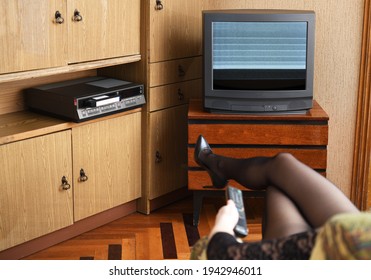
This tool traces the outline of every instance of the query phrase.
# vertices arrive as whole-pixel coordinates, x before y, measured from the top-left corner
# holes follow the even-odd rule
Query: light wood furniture
[[[25,111],[23,92],[26,88],[58,81],[98,75],[103,67],[140,61],[140,0],[121,0],[103,1],[99,0],[31,1],[16,0],[11,2],[0,0],[0,15],[0,31],[2,35],[0,61],[0,165],[6,167],[1,169],[0,220],[0,255],[16,258],[54,244],[130,213],[136,210],[136,201],[141,195],[141,133],[142,114],[140,108],[81,123],[72,123]]]
[[[205,137],[215,153],[227,156],[242,158],[258,156],[273,156],[280,152],[287,152],[291,153],[300,160],[324,175],[326,174],[327,160],[328,128],[328,117],[318,103],[314,102],[314,106],[307,114],[297,115],[254,115],[214,114],[203,111],[202,100],[192,100],[189,107],[188,122],[188,189],[194,192],[194,225],[198,224],[200,210],[201,210],[203,197],[223,190],[210,187],[212,183],[206,171],[199,167],[194,160],[194,147],[200,133]],[[230,184],[241,189],[247,189],[232,180]]]
[[[68,29],[68,63],[72,63],[126,56],[135,54],[139,54],[140,44],[139,28],[140,24],[140,1],[124,0],[112,0],[108,1],[94,0],[67,0],[67,5],[66,22]]]
[[[200,97],[202,84],[201,15],[203,1],[194,0],[188,1],[174,0],[170,1],[142,0],[141,38],[142,42],[142,59],[140,63],[109,68],[104,70],[105,74],[119,78],[124,76],[146,85],[147,106],[143,112],[143,139],[145,139],[143,149],[143,186],[142,197],[138,205],[139,212],[148,213],[159,207],[187,194],[187,109],[189,98]]]
[[[9,114],[2,117],[0,128],[11,127],[6,136],[6,129],[1,129],[0,142],[0,162],[3,167],[0,172],[2,180],[0,184],[2,191],[0,198],[0,210],[2,216],[0,223],[2,238],[0,242],[0,251],[62,228],[69,226],[80,220],[139,198],[141,193],[141,109],[134,110],[83,123],[68,123],[51,118],[27,112]]]
[[[64,73],[68,71],[77,71],[82,70],[82,64],[76,69],[75,63],[84,62],[88,69],[124,63],[122,58],[140,54],[140,38],[139,34],[140,22],[140,1],[120,0],[108,1],[88,0],[46,1],[36,0],[31,3],[20,0],[12,1],[0,0],[1,10],[6,11],[0,18],[0,32],[2,36],[0,47],[3,55],[0,56],[0,74],[34,70],[38,70],[37,73],[21,73],[19,78],[27,78],[27,75],[49,75],[55,73]],[[8,76],[0,77],[0,81],[10,81],[18,78],[17,74]],[[39,71],[46,68],[55,68],[50,71]],[[96,61],[109,59],[112,61]]]
[[[0,226],[1,230],[0,251],[10,247],[67,226],[73,224],[73,198],[71,190],[63,190],[61,180],[64,175],[68,180],[72,179],[71,136],[71,131],[67,130],[46,135],[41,137],[37,137],[0,146],[0,171],[1,183],[0,207],[1,215]]]
[[[136,199],[140,197],[141,193],[141,113],[137,112],[123,116],[72,128],[72,143],[74,178],[73,180],[74,192],[74,221],[79,220]],[[85,182],[84,174],[89,177]]]
[[[146,46],[148,46],[146,53],[145,67],[148,72],[146,78],[148,103],[144,129],[146,134],[144,138],[148,140],[145,148],[144,171],[144,188],[140,206],[141,212],[148,213],[155,208],[153,201],[158,198],[187,186],[187,153],[186,149],[187,113],[187,103],[190,96],[199,94],[201,89],[201,28],[201,17],[202,1],[177,1],[160,1],[162,6],[156,5],[156,1],[142,1],[146,28]]]
[[[48,1],[36,0],[31,3],[26,1],[12,1],[0,0],[0,7],[1,12],[0,23],[0,32],[2,40],[0,42],[0,48],[3,52],[0,56],[0,74],[21,71],[61,66],[67,64],[67,43],[66,45],[67,29],[66,24],[60,24],[56,23],[55,15],[57,11],[66,16],[66,2],[54,0]]]

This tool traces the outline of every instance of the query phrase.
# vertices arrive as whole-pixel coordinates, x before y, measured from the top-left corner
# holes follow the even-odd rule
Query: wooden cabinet
[[[217,114],[207,113],[203,109],[201,100],[192,100],[189,107],[188,118],[188,189],[193,191],[194,203],[194,225],[198,225],[198,216],[201,210],[202,198],[209,195],[215,195],[218,191],[224,196],[224,189],[213,188],[210,178],[206,171],[197,164],[194,159],[194,148],[198,137],[201,133],[208,142],[215,153],[226,156],[238,158],[246,158],[260,156],[273,156],[281,152],[287,152],[292,154],[301,161],[320,173],[326,176],[327,160],[328,130],[328,116],[318,103],[314,101],[313,108],[305,114],[281,115],[257,115]],[[245,190],[247,189],[231,179],[230,185]]]
[[[62,176],[72,185],[71,137],[71,130],[59,132],[12,143],[0,146],[0,187],[1,191],[0,198],[0,251],[13,246],[70,225],[73,223],[73,203],[72,188],[62,187]]]
[[[66,24],[56,24],[55,15],[58,10],[65,18],[66,10],[66,5],[65,1],[52,0],[48,1],[38,0],[33,1],[15,0],[14,1],[0,0],[0,32],[1,36],[0,45],[0,74],[21,71],[53,67],[62,66],[67,63],[67,29]]]
[[[183,105],[151,113],[149,126],[150,130],[149,140],[148,159],[146,163],[148,175],[148,199],[154,199],[177,189],[181,186],[186,186],[187,182],[187,151],[182,148],[186,146],[187,125],[183,121],[187,114],[187,106]]]
[[[12,1],[0,0],[0,30],[1,38],[0,47],[2,51],[0,55],[0,74],[63,66],[76,63],[136,55],[140,55],[140,0],[112,0],[108,1],[92,0],[43,1],[39,0],[33,1],[18,0]]]
[[[108,116],[101,120],[95,120],[84,123],[68,123],[55,119],[28,113],[10,114],[4,118],[9,121],[0,121],[0,127],[11,127],[14,134],[9,137],[0,133],[0,190],[0,251],[78,223],[84,219],[105,211],[134,201],[140,197],[141,193],[141,112],[139,108],[131,112],[123,112],[116,116]],[[92,225],[93,219],[87,222]],[[74,229],[69,229],[69,234]]]
[[[47,246],[38,240],[45,239],[47,244],[60,241],[118,217],[135,211],[136,200],[141,194],[141,108],[135,109],[83,123],[71,123],[25,111],[24,89],[40,84],[50,79],[54,81],[99,75],[101,68],[141,61],[140,32],[141,0],[58,0],[42,1],[16,0],[12,1],[0,0],[0,112],[0,179],[0,255],[7,255],[11,250],[22,255],[25,247],[27,251],[34,250],[27,245],[31,243],[36,247]],[[62,187],[62,176],[69,182]],[[44,235],[52,232],[53,238]]]
[[[107,1],[95,0],[68,0],[67,3],[68,12],[67,16],[68,34],[68,62],[72,63],[102,59],[139,54],[140,50],[140,0],[111,0]]]
[[[140,112],[116,118],[97,122],[72,128],[74,178],[73,182],[74,190],[74,217],[76,221],[119,205],[139,198],[141,193],[141,113]]]
[[[178,0],[165,1],[151,0],[141,0],[141,31],[141,43],[142,58],[141,62],[135,64],[111,67],[104,70],[102,74],[120,78],[125,77],[137,82],[144,83],[146,87],[146,99],[147,103],[143,112],[143,179],[142,196],[137,210],[147,213],[167,203],[172,202],[174,197],[180,198],[179,194],[187,187],[186,179],[187,171],[184,167],[186,163],[187,145],[187,110],[189,98],[201,98],[202,91],[202,17],[203,1],[195,0],[182,1]]]
[[[176,192],[187,186],[187,120],[188,100],[192,97],[199,97],[201,93],[202,82],[201,33],[201,21],[202,1],[195,0],[189,1],[153,1],[142,1],[144,12],[144,21],[145,25],[141,31],[144,32],[147,49],[145,49],[144,74],[143,80],[147,87],[147,109],[144,127],[146,134],[144,162],[143,193],[139,210],[146,213],[173,200],[166,198],[160,202],[155,201]]]
[[[200,55],[202,54],[201,42],[202,40],[202,18],[201,14],[203,1],[197,0],[189,0],[185,1],[179,0],[160,1],[152,0],[143,0],[143,7],[148,15],[148,23],[147,21],[148,34],[146,35],[148,39],[147,44],[150,54],[148,60],[150,63]]]

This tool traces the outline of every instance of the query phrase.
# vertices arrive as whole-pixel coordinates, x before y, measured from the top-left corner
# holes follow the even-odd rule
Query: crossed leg
[[[290,198],[287,197],[283,192],[278,189],[274,187],[268,187],[266,190],[266,207],[264,215],[263,228],[262,232],[263,240],[275,239],[292,235],[298,233],[306,231],[312,228],[304,218],[300,211]]]
[[[276,237],[283,234],[277,228],[284,222],[292,225],[287,227],[294,232],[301,228],[317,228],[321,226],[330,218],[335,214],[349,212],[360,212],[347,197],[342,193],[340,189],[324,177],[298,160],[290,154],[286,153],[282,153],[272,157],[260,157],[243,159],[239,159],[220,156],[215,154],[210,150],[205,150],[202,159],[204,163],[218,175],[227,179],[233,179],[244,186],[253,189],[267,189],[267,204],[269,208],[267,215],[267,224],[273,223],[274,227],[265,229],[265,237]]]

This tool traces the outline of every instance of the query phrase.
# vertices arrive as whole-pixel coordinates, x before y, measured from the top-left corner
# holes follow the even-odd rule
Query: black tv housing
[[[311,11],[287,10],[217,10],[213,11],[203,11],[203,65],[204,77],[203,100],[205,110],[217,113],[264,113],[275,114],[304,113],[313,106],[313,85],[315,30],[315,13]]]

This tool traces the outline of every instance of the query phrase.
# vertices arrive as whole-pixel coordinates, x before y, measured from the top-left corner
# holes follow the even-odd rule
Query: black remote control
[[[236,188],[229,186],[226,189],[226,196],[227,200],[230,199],[234,202],[237,208],[239,215],[239,219],[237,224],[234,229],[235,235],[238,237],[245,237],[248,235],[248,231],[246,217],[244,206],[243,196],[242,191]]]

